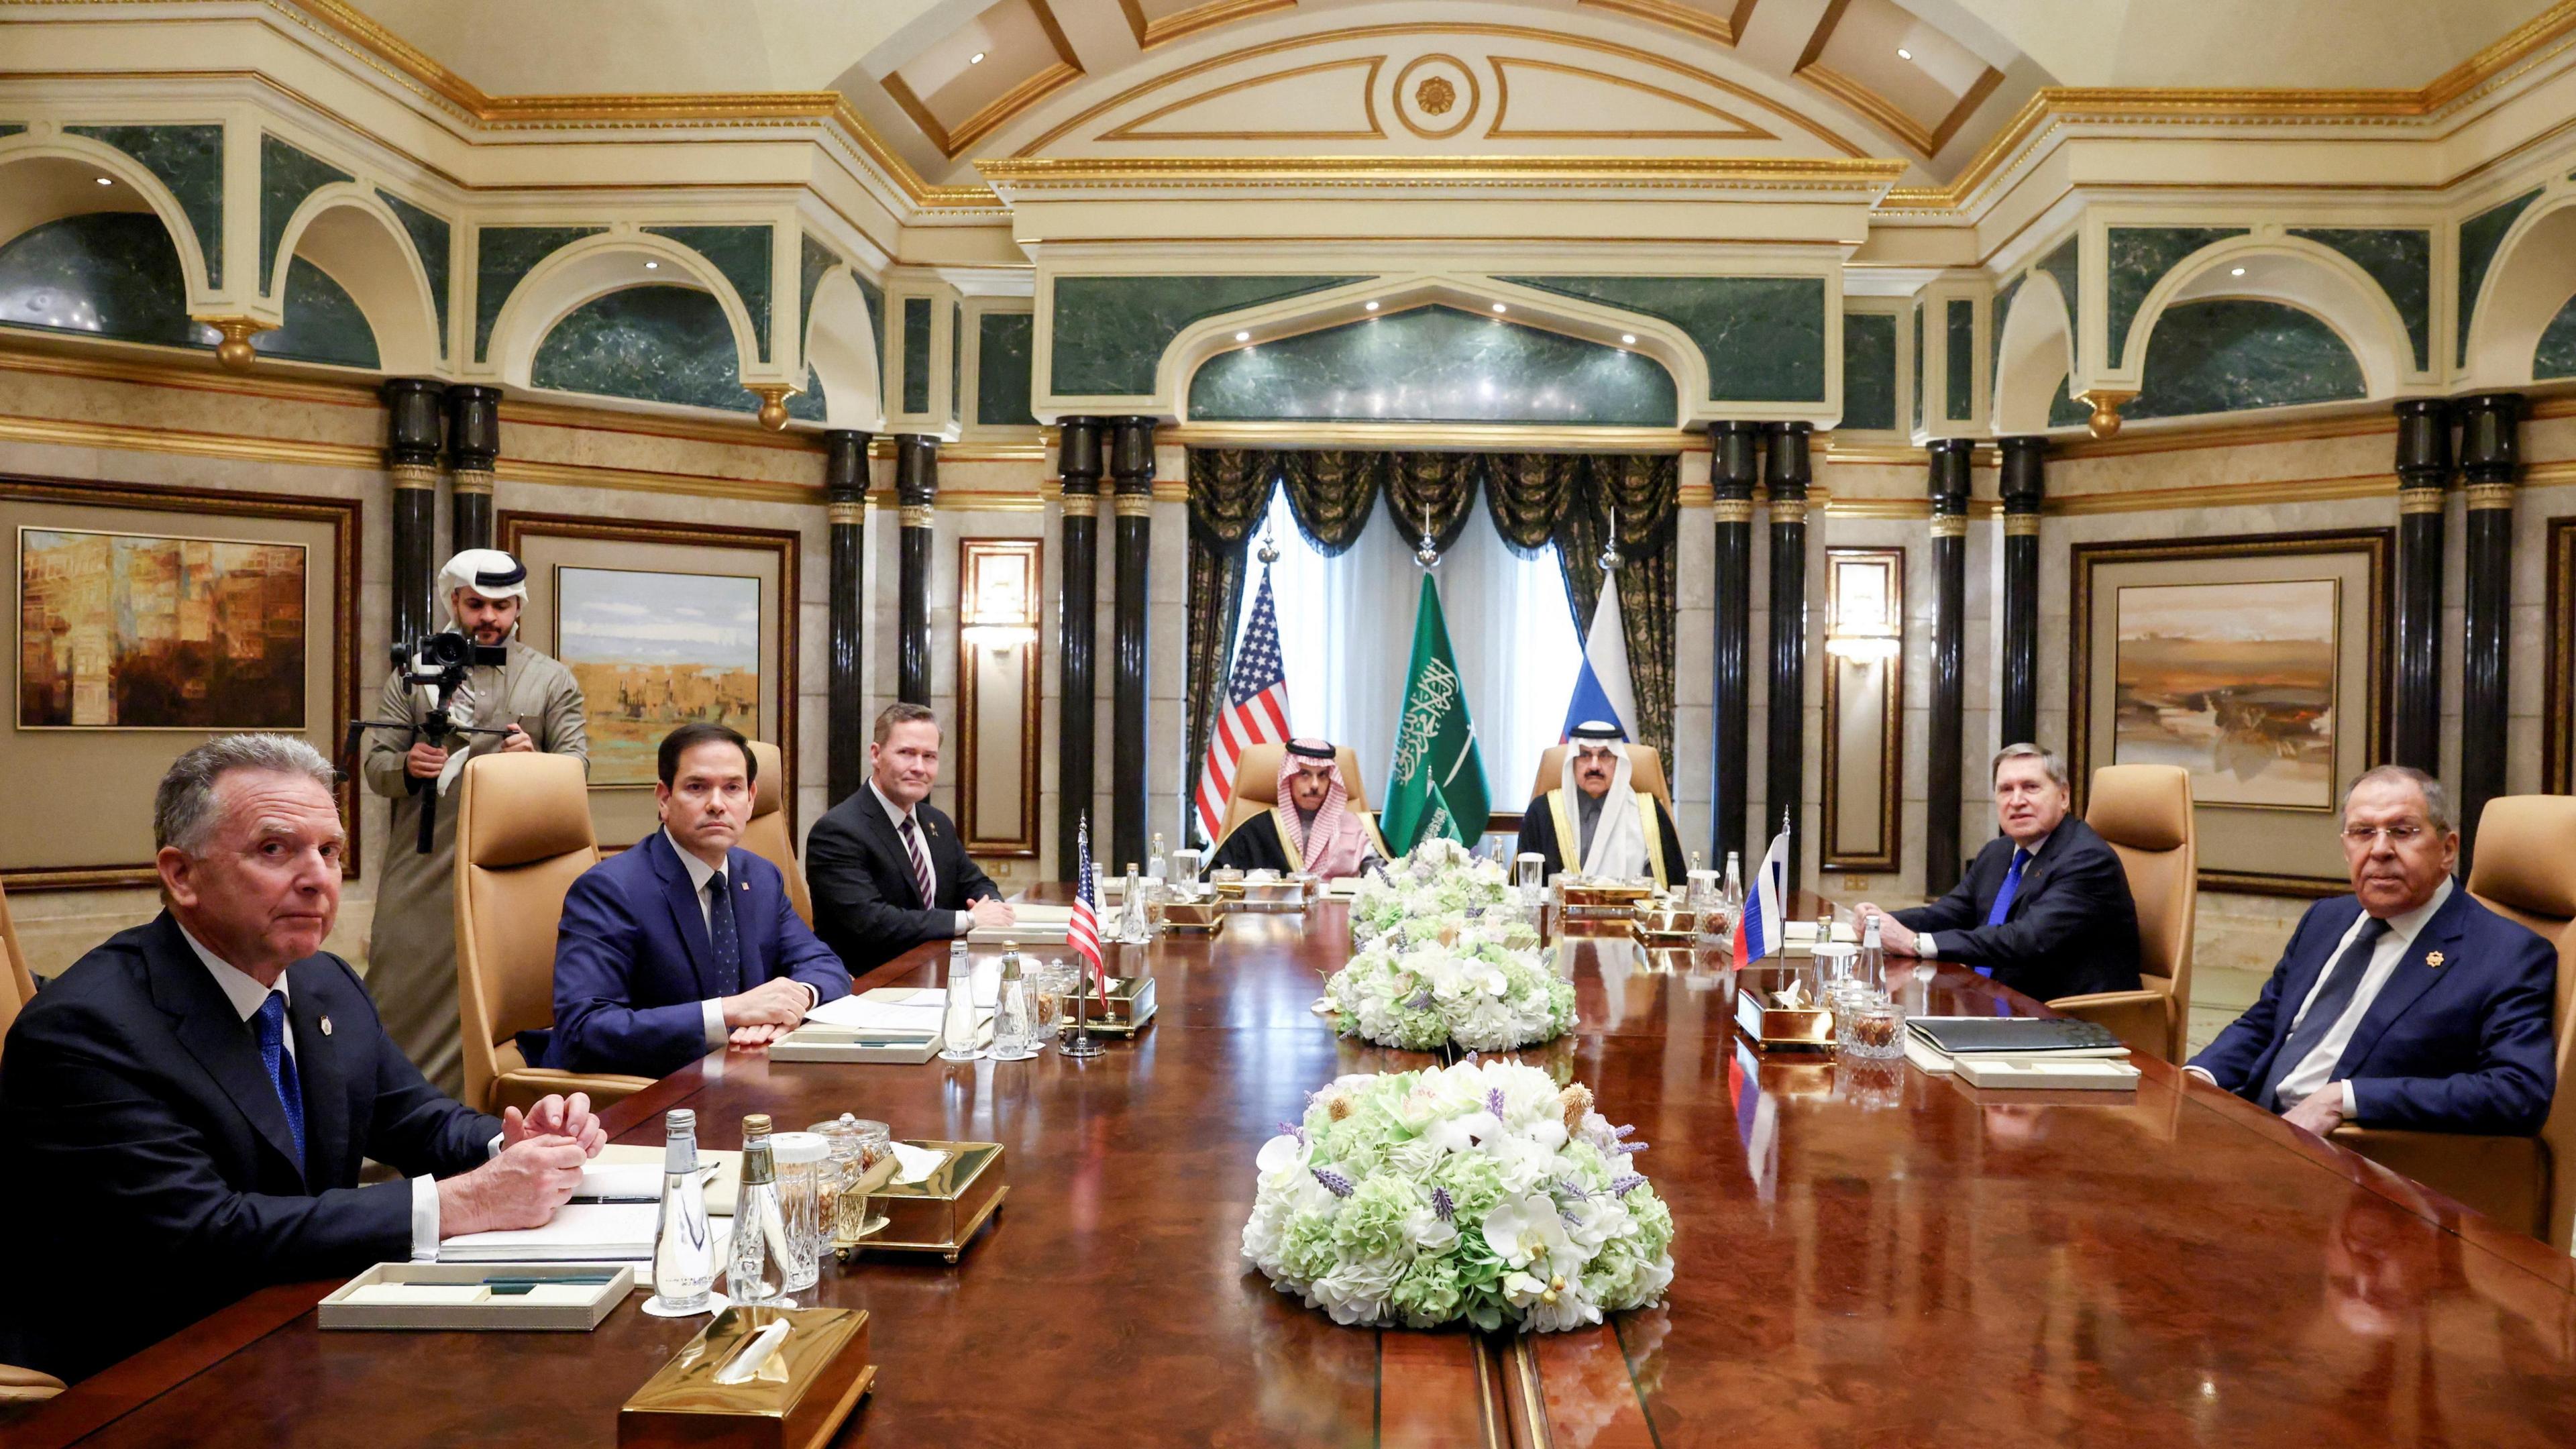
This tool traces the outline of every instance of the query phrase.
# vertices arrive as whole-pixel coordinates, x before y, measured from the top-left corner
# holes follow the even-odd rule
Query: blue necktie
[[[735,916],[725,872],[714,873],[709,883],[710,896],[709,925],[712,951],[717,973],[718,996],[736,995],[742,988],[741,951]]]
[[[253,1017],[264,1066],[283,1109],[295,1145],[298,1166],[301,1170],[305,1157],[304,1105],[294,1056],[285,1050],[284,1036],[286,1008],[284,995],[271,991]]]
[[[2365,974],[2377,942],[2391,929],[2388,920],[2366,916],[2358,933],[2330,966],[2300,1021],[2274,1059],[2256,1101],[2275,1113],[2283,1110],[2278,1095],[2278,1083],[2313,1052],[2348,1008]]]
[[[2025,848],[2016,846],[2006,874],[1984,924],[1991,927],[2003,924],[2008,916],[2031,853]],[[1993,974],[1992,966],[1979,965],[1972,968],[1981,976],[1991,978]],[[2000,1000],[1996,1003],[1999,1016],[2006,1013],[2006,1003]]]

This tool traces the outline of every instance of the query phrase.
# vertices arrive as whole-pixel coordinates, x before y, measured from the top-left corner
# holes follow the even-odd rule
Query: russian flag
[[[1570,739],[1575,726],[1597,720],[1617,725],[1624,740],[1636,739],[1637,716],[1616,586],[1616,575],[1606,574],[1599,604],[1588,636],[1560,736],[1560,744]]]
[[[1738,968],[1777,953],[1785,939],[1785,886],[1789,835],[1786,831],[1774,836],[1761,861],[1734,934],[1734,963]]]

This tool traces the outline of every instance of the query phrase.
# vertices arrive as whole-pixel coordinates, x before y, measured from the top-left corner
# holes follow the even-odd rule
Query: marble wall
[[[2361,398],[2367,391],[2359,361],[2328,324],[2307,311],[2277,303],[2250,299],[2219,299],[2176,304],[2161,315],[2148,341],[2140,395],[2122,410],[2131,421]]]
[[[1658,363],[1636,352],[1442,306],[1427,306],[1220,352],[1200,367],[1189,384],[1188,415],[1192,421],[1438,422],[1673,427],[1679,418],[1675,381]]]
[[[1148,397],[1154,392],[1156,369],[1167,346],[1191,323],[1216,315],[1364,280],[1361,276],[1280,275],[1225,276],[1064,276],[1054,279],[1051,315],[1052,355],[1049,391],[1059,395]]]
[[[1896,393],[1898,372],[1897,319],[1893,314],[1846,311],[1843,320],[1843,356],[1844,410],[1840,426],[1847,430],[1893,430],[1897,425]]]
[[[1817,277],[1513,276],[1499,280],[1596,302],[1668,321],[1681,329],[1701,352],[1709,374],[1709,400],[1745,402],[1822,402],[1826,395],[1825,347],[1826,281]]]

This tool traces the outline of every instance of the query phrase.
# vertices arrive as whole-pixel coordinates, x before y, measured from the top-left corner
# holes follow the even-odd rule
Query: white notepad
[[[942,987],[888,987],[872,989],[822,1004],[808,1014],[807,1020],[854,1031],[931,1036],[940,1033],[944,1017],[946,994]],[[977,1004],[979,1021],[991,1016],[994,998],[985,995],[978,981]]]
[[[650,1259],[658,1223],[658,1203],[568,1203],[543,1228],[502,1230],[462,1235],[444,1240],[439,1249],[440,1262],[630,1262]]]
[[[666,1149],[661,1146],[608,1144],[585,1166],[583,1185],[573,1201],[596,1200],[621,1201],[651,1201],[658,1204]],[[705,1184],[705,1200],[710,1216],[722,1217],[731,1215],[741,1169],[740,1151],[701,1147],[697,1150],[701,1167],[715,1167]],[[650,1181],[650,1197],[628,1197],[636,1180],[626,1174],[639,1172]],[[613,1191],[594,1192],[595,1180],[600,1188]]]

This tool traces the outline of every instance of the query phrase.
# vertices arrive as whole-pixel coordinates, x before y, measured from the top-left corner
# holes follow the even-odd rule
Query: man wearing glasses
[[[2359,776],[2344,801],[2342,839],[2355,894],[2319,902],[2305,914],[2257,1001],[2185,1069],[2322,1137],[2346,1120],[2372,1127],[2510,1135],[2535,1134],[2548,1114],[2555,1086],[2553,1015],[2557,953],[2542,937],[2480,905],[2452,881],[2459,843],[2442,785],[2422,771],[2387,764]]]

